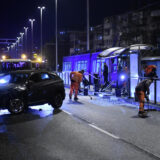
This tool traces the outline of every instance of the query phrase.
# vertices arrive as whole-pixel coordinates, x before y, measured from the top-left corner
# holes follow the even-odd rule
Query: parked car
[[[24,70],[26,71],[13,71],[8,73],[2,74],[0,74],[0,108],[6,108],[13,114],[17,114],[23,112],[29,106],[37,105],[41,105],[47,103],[51,104],[54,108],[60,108],[62,105],[63,101],[65,98],[65,91],[63,81],[59,76],[54,73],[42,71]]]

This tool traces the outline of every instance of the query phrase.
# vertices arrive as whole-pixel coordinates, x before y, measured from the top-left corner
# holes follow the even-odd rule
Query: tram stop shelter
[[[159,69],[160,71],[160,56],[156,56],[160,53],[156,54],[155,53],[155,49],[152,45],[144,44],[136,44],[126,47],[113,47],[106,50],[102,52],[98,55],[98,57],[104,59],[108,59],[110,66],[110,74],[109,81],[115,81],[117,89],[122,84],[126,83],[128,95],[129,97],[134,98],[135,88],[137,86],[138,82],[144,79],[144,75],[143,66],[145,64],[149,64],[147,65],[153,64],[157,66],[158,76],[160,76]],[[156,104],[156,103],[160,103],[160,94],[157,94],[158,89],[160,86],[160,80],[157,78],[155,78],[153,83],[150,88],[150,100]]]

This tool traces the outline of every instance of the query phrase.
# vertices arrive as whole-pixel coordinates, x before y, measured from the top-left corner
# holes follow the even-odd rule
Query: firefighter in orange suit
[[[144,112],[144,107],[145,97],[148,102],[149,100],[148,95],[149,97],[150,92],[149,88],[151,84],[153,81],[152,79],[146,79],[142,81],[137,85],[135,92],[136,92],[136,96],[138,97],[139,105],[139,112],[138,114],[141,118],[141,116],[145,116],[146,114],[145,110]]]
[[[136,95],[138,98],[139,104],[140,102],[139,109],[139,116],[143,116],[142,117],[146,115],[146,113],[144,111],[144,101],[146,97],[146,99],[149,103],[149,99],[148,96],[150,93],[150,92],[149,88],[152,82],[153,82],[153,78],[157,78],[156,70],[156,66],[154,65],[149,65],[145,67],[145,75],[143,76],[148,77],[150,77],[150,79],[146,79],[142,81],[137,85],[136,90]]]
[[[71,72],[70,74],[70,78],[71,82],[70,91],[69,98],[72,99],[72,95],[74,90],[75,92],[74,100],[78,100],[77,94],[78,96],[78,91],[80,83],[81,81],[82,83],[83,73],[84,75],[84,70],[82,70],[78,72]]]

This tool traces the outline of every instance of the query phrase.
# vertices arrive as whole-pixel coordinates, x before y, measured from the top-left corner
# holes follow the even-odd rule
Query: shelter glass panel
[[[71,71],[71,62],[64,62],[63,69],[63,71]]]
[[[89,61],[80,61],[76,62],[76,68],[75,66],[77,72],[78,71],[79,71],[83,69],[85,71],[87,71],[87,62]]]
[[[138,55],[136,54],[131,54],[130,57],[130,93],[131,97],[134,97],[135,89],[138,83]]]

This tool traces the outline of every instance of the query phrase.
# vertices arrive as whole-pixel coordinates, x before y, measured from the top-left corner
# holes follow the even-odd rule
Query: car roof
[[[54,74],[57,75],[53,72],[52,72],[44,70],[18,70],[14,71],[10,71],[9,73],[14,73],[12,74],[18,73],[31,74],[35,73],[39,73],[46,72],[50,74]]]
[[[29,59],[7,59],[3,60],[0,60],[2,62],[31,62],[31,60]]]

